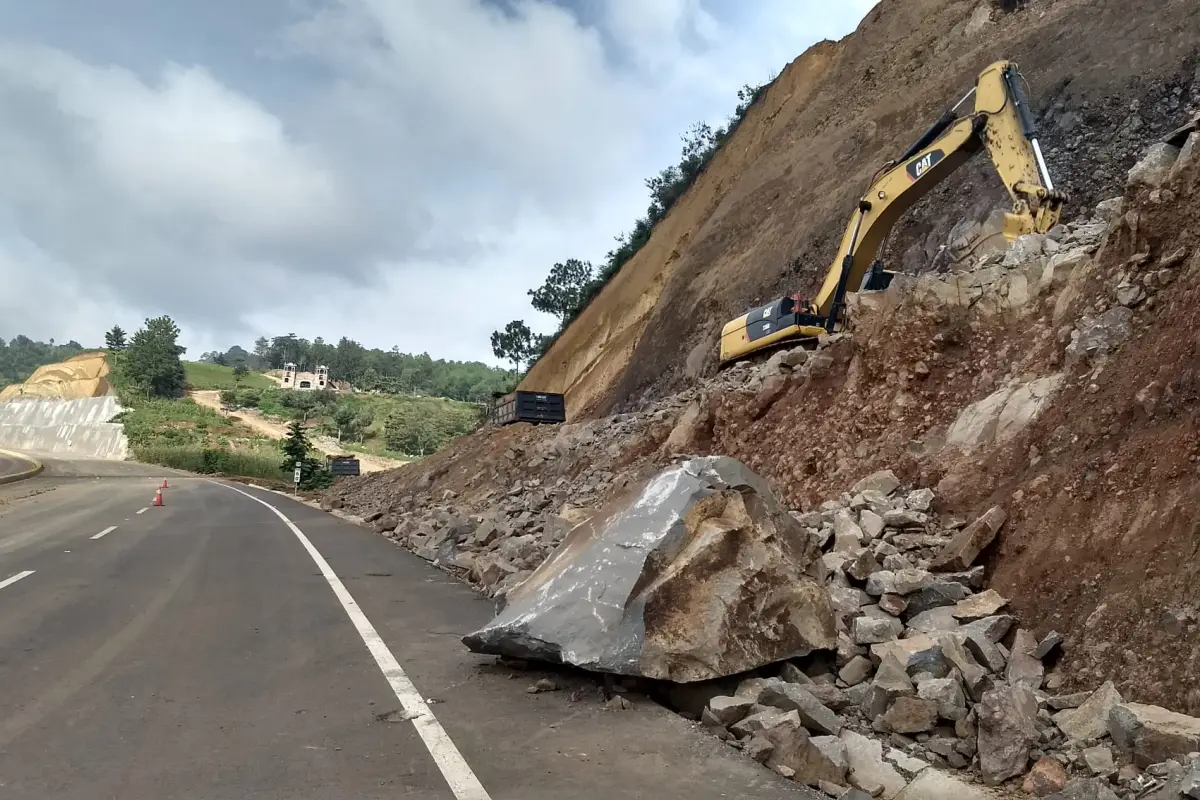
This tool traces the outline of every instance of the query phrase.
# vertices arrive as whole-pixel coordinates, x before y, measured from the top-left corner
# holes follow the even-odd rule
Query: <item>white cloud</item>
[[[473,0],[314,0],[316,9],[289,19],[290,0],[260,0],[279,9],[261,28],[239,28],[240,50],[209,46],[197,62],[194,42],[177,38],[191,16],[179,17],[169,36],[131,13],[119,44],[58,40],[62,27],[49,23],[0,45],[0,152],[6,153],[6,177],[0,184],[0,282],[17,291],[0,293],[0,334],[95,340],[114,322],[133,328],[143,317],[167,312],[179,321],[193,353],[290,330],[309,336],[354,336],[366,344],[449,357],[489,359],[487,333],[515,317],[550,324],[530,309],[526,295],[555,261],[574,256],[598,261],[646,206],[642,180],[677,157],[680,133],[695,119],[719,121],[733,106],[738,85],[764,80],[816,39],[845,33],[873,3],[860,0],[829,9],[809,0],[748,5],[727,0],[597,0],[583,11],[540,0],[505,0],[505,7]],[[67,306],[38,301],[51,288],[74,300]],[[171,13],[203,16],[197,0]]]

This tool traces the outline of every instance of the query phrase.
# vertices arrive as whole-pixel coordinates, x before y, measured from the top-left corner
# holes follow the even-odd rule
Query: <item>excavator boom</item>
[[[819,291],[807,308],[788,297],[751,311],[726,325],[722,333],[721,362],[729,362],[782,341],[832,332],[840,324],[846,292],[860,290],[891,228],[907,210],[982,149],[986,149],[1014,204],[1006,218],[1005,235],[1010,241],[1025,233],[1047,232],[1058,223],[1065,198],[1055,192],[1037,138],[1033,118],[1016,65],[1002,60],[982,71],[973,90],[938,119],[901,157],[886,165],[860,201],[843,235],[838,252]],[[959,109],[974,97],[974,113],[957,117]]]

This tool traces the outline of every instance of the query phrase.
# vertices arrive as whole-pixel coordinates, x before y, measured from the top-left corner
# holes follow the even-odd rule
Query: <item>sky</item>
[[[489,333],[518,318],[540,332],[552,332],[555,320],[530,308],[528,294],[556,262],[575,257],[597,263],[648,206],[644,179],[678,160],[681,134],[695,121],[721,122],[733,111],[739,86],[766,82],[811,44],[851,33],[876,0],[235,0],[0,0],[0,334],[99,345],[112,324],[133,332],[146,318],[167,313],[180,325],[188,356],[291,331],[305,338],[348,336],[372,347],[499,363],[490,353]]]

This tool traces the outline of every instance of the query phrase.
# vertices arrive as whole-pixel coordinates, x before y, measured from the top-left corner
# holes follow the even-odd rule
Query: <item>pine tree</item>
[[[322,488],[331,484],[332,477],[328,471],[322,468],[321,462],[310,456],[310,445],[300,420],[294,420],[290,423],[288,434],[284,440],[281,448],[286,457],[281,466],[284,472],[291,475],[298,462],[300,466],[301,473],[299,488],[306,491]]]
[[[114,325],[114,327],[105,334],[105,348],[111,351],[122,351],[127,347],[126,336],[126,332],[118,325]]]

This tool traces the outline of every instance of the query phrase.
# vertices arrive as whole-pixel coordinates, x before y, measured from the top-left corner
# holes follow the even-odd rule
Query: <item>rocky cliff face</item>
[[[990,0],[883,0],[847,39],[816,45],[786,68],[688,194],[657,229],[649,244],[629,263],[527,376],[526,387],[567,393],[570,416],[634,410],[684,388],[712,370],[719,326],[757,302],[795,291],[811,292],[825,273],[854,204],[878,166],[907,147],[949,103],[958,98],[987,63],[1007,57],[1020,63],[1038,108],[1043,142],[1057,185],[1077,198],[1068,214],[1087,213],[1096,202],[1117,193],[1142,144],[1168,130],[1199,97],[1200,7],[1189,0],[1151,0],[1136,7],[1117,0],[1030,0],[1009,12]],[[891,267],[914,273],[939,267],[938,252],[1006,198],[982,155],[922,202],[899,225],[885,252]]]

